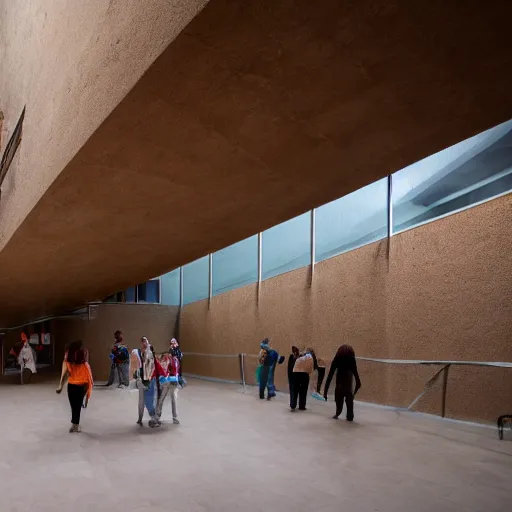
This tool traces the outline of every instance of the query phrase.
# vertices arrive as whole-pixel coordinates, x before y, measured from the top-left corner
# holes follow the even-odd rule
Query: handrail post
[[[450,367],[449,363],[444,369],[443,371],[443,375],[442,396],[441,415],[444,419],[446,412],[446,398],[447,390],[448,372]]]
[[[244,362],[245,356],[244,352],[239,354],[240,372],[240,382],[245,392],[246,381],[245,380],[245,375]]]

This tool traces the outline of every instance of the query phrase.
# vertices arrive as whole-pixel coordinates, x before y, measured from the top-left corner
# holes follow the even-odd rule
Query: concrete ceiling
[[[426,2],[396,1],[284,0],[213,0],[177,37],[64,168],[0,252],[0,325],[8,326],[73,307],[167,271],[347,193],[459,141],[512,117],[512,58],[507,30],[512,13],[509,1]]]

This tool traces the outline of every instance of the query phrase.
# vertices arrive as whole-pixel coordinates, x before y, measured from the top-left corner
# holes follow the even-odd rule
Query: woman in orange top
[[[72,414],[70,433],[76,432],[80,432],[80,415],[82,406],[86,408],[93,388],[93,380],[91,370],[88,361],[88,352],[83,346],[82,341],[76,341],[69,344],[67,348],[62,366],[62,372],[59,386],[56,392],[60,394],[62,390],[64,378],[68,375],[68,396],[71,408]]]

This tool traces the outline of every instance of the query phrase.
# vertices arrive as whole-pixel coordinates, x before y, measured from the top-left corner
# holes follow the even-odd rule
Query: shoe
[[[176,425],[180,424],[179,420],[176,418],[173,419],[173,424],[177,424]]]
[[[353,422],[354,418],[350,418],[348,417],[345,419],[349,422]]]
[[[258,397],[262,400],[263,400],[266,398],[263,396]]]
[[[334,415],[332,418],[337,420],[339,417],[338,415]]]
[[[294,408],[290,408],[290,412],[296,412],[296,409]]]
[[[160,422],[158,420],[152,419],[148,422],[149,427],[152,428],[156,428],[161,426]]]
[[[304,407],[305,408],[300,408],[299,406],[299,410],[304,411],[308,410]]]
[[[143,425],[142,419],[138,419],[136,423],[140,426],[142,427]]]
[[[69,433],[73,433],[76,432],[76,426],[73,424],[72,424],[69,430]]]

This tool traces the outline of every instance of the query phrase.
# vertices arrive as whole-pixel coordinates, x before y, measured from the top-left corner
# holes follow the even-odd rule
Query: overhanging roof
[[[382,2],[236,1],[212,0],[160,57],[54,181],[0,253],[0,325],[5,326],[75,306],[162,273],[356,189],[424,157],[512,117],[511,79],[512,59],[508,38],[509,2],[489,2],[484,10],[477,2]]]

